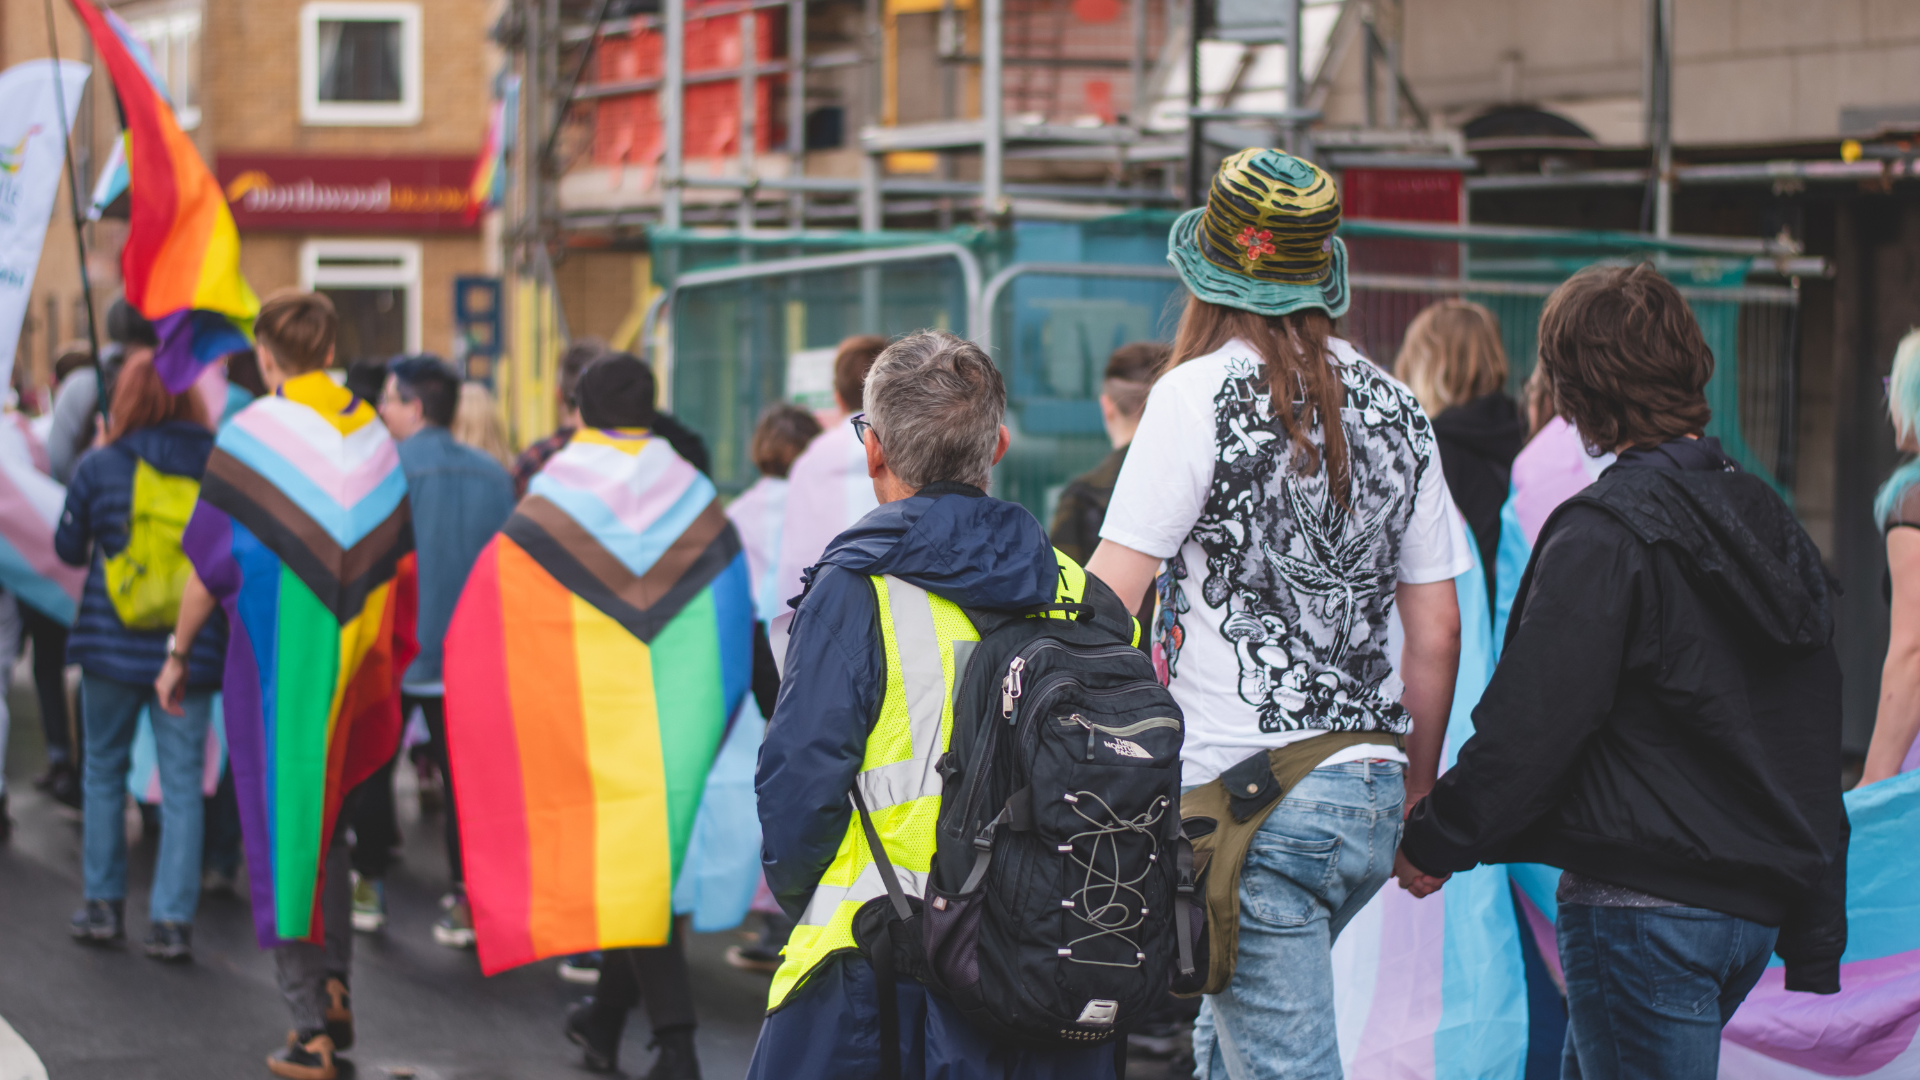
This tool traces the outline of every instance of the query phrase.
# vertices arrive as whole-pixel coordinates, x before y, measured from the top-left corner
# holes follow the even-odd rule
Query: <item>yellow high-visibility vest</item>
[[[902,889],[909,896],[923,896],[936,848],[936,829],[943,783],[936,764],[950,747],[953,702],[970,648],[962,644],[958,663],[955,644],[979,642],[979,633],[956,604],[892,576],[870,577],[875,592],[886,667],[886,686],[878,717],[869,733],[857,785]],[[768,1012],[781,1008],[796,987],[834,955],[857,948],[852,922],[862,904],[887,892],[856,811],[834,857],[789,938],[770,989]],[[1060,568],[1055,602],[1076,604],[1085,596],[1086,572],[1069,557],[1055,551]]]

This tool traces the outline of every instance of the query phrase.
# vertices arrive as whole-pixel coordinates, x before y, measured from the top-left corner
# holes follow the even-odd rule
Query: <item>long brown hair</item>
[[[176,420],[187,420],[206,426],[206,411],[198,393],[191,387],[178,394],[168,392],[153,365],[150,350],[141,350],[126,360],[114,382],[111,398],[108,442],[117,441],[130,432]]]
[[[1280,421],[1292,445],[1291,467],[1299,475],[1314,475],[1322,470],[1321,452],[1308,437],[1315,425],[1322,426],[1326,469],[1331,493],[1343,508],[1349,505],[1349,459],[1340,410],[1344,402],[1344,386],[1328,359],[1327,342],[1332,332],[1332,320],[1323,310],[1310,308],[1281,316],[1266,316],[1190,297],[1178,326],[1171,355],[1155,377],[1187,361],[1217,351],[1235,338],[1248,342],[1264,364],[1254,388],[1269,393],[1274,416]]]

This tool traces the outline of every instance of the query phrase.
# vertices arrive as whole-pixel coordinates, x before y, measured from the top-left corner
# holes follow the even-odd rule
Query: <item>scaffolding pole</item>
[[[660,110],[664,143],[660,183],[661,189],[662,223],[665,228],[676,229],[682,225],[684,106],[686,0],[663,0],[664,26],[664,80],[660,93]]]
[[[1006,212],[1003,184],[1004,139],[1003,54],[1003,0],[981,0],[981,104],[984,127],[982,150],[982,214],[990,225],[1002,220]]]

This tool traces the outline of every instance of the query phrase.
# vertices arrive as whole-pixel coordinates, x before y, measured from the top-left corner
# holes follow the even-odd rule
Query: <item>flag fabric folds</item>
[[[244,349],[260,303],[239,272],[239,237],[224,194],[190,139],[179,126],[140,46],[117,15],[102,12],[87,0],[71,0],[113,82],[126,129],[130,224],[121,257],[126,299],[155,325],[160,341],[153,363],[170,391],[178,393],[191,385],[203,366],[226,354]]]
[[[1336,1023],[1343,1071],[1355,1080],[1398,1080],[1415,1077],[1439,1080],[1521,1080],[1529,1041],[1527,999],[1521,944],[1505,866],[1483,866],[1453,876],[1439,894],[1418,900],[1389,882],[1350,922],[1333,948]],[[1466,548],[1474,555],[1474,568],[1455,579],[1462,629],[1461,653],[1443,766],[1450,765],[1473,730],[1471,713],[1491,677],[1493,654],[1487,596],[1478,548],[1468,534]]]
[[[262,948],[284,939],[320,939],[317,905],[320,873],[343,797],[391,756],[400,741],[399,678],[417,651],[414,629],[416,594],[410,508],[396,447],[370,406],[316,371],[294,378],[242,410],[220,431],[182,544],[201,579],[225,607],[231,630],[222,689],[227,741],[241,815],[257,936]]]
[[[73,622],[88,568],[68,566],[55,555],[52,538],[65,503],[65,488],[44,472],[45,455],[19,413],[9,412],[0,417],[0,585],[20,600],[65,625]]]
[[[666,942],[670,929],[672,900],[710,769],[750,683],[753,609],[742,544],[707,478],[643,430],[587,430],[550,461],[494,541],[480,553],[446,637],[447,728],[467,880],[482,970],[491,973],[553,955]]]

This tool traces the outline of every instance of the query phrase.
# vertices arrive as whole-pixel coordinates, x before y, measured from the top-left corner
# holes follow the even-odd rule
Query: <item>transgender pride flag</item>
[[[1724,1032],[1720,1075],[1725,1080],[1809,1080],[1826,1077],[1869,1077],[1886,1080],[1920,1077],[1920,1048],[1915,1045],[1916,1029],[1920,1029],[1920,867],[1915,866],[1916,837],[1920,837],[1920,772],[1911,771],[1845,795],[1852,832],[1848,860],[1848,948],[1842,958],[1841,993],[1829,996],[1785,992],[1778,957]]]
[[[1528,1008],[1523,958],[1506,867],[1483,866],[1453,876],[1440,893],[1419,901],[1390,882],[1347,926],[1333,949],[1336,1018],[1343,1069],[1350,1080],[1517,1080],[1524,1074],[1528,1044]],[[1491,676],[1493,653],[1487,598],[1477,547],[1467,532],[1466,548],[1474,554],[1474,567],[1455,580],[1462,625],[1461,657],[1443,767],[1449,767],[1473,729],[1470,715]]]

